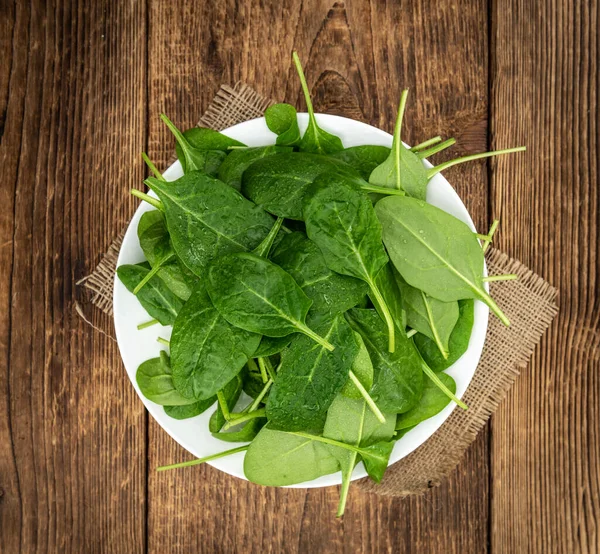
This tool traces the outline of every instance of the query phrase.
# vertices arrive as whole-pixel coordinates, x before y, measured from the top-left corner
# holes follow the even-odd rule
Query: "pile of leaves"
[[[392,148],[371,145],[344,148],[341,140],[318,126],[298,56],[294,55],[309,113],[308,129],[301,136],[295,108],[287,104],[272,105],[265,114],[266,124],[277,136],[275,145],[249,147],[216,131],[197,127],[181,133],[166,116],[161,116],[176,138],[177,154],[185,175],[168,183],[144,155],[154,175],[144,181],[159,199],[138,191],[131,191],[157,209],[144,213],[137,230],[146,263],[120,266],[116,273],[153,319],[138,328],[157,323],[173,327],[170,341],[158,339],[171,350],[141,364],[136,379],[142,393],[176,419],[193,418],[216,405],[208,427],[215,438],[243,445],[209,457],[162,468],[183,467],[246,450],[244,470],[248,479],[261,485],[280,486],[300,483],[341,470],[343,482],[338,514],[342,516],[354,466],[361,460],[371,478],[380,482],[396,440],[413,427],[441,411],[451,400],[466,408],[455,396],[456,384],[444,371],[467,350],[473,324],[475,299],[485,302],[506,325],[508,320],[485,290],[484,253],[493,235],[475,235],[465,223],[425,202],[428,181],[441,170],[463,161],[519,150],[513,149],[464,157],[427,169],[422,160],[452,145],[454,140],[431,139],[409,149],[400,140],[407,90],[402,93]]]

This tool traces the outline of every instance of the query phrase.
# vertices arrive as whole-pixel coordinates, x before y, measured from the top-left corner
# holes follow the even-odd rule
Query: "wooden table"
[[[599,12],[597,0],[484,0],[301,2],[296,0],[262,1],[5,1],[0,2],[0,552],[304,552],[593,553],[600,552],[600,475],[599,186]],[[165,165],[174,144],[157,116],[164,111],[181,127],[193,125],[221,84],[242,80],[267,96],[304,106],[289,55],[295,47],[303,58],[317,111],[340,113],[391,130],[401,88],[411,88],[404,138],[411,144],[439,133],[459,138],[458,153],[525,144],[529,153],[452,169],[446,173],[482,230],[497,216],[503,221],[496,245],[527,264],[560,289],[561,313],[502,405],[447,481],[421,498],[389,499],[352,491],[344,521],[334,520],[338,490],[265,490],[206,467],[156,474],[156,465],[186,459],[186,455],[148,415],[128,381],[114,340],[86,326],[75,310],[78,292],[73,283],[90,271],[139,203],[127,193],[146,175],[140,152]],[[111,319],[88,306],[84,316],[110,333]]]

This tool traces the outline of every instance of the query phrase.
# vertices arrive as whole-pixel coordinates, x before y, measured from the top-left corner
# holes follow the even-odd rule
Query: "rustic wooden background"
[[[600,549],[600,493],[599,170],[599,13],[597,0],[514,0],[330,1],[55,0],[0,1],[0,552],[92,552],[457,553],[598,553]],[[289,53],[299,49],[318,110],[350,115],[390,131],[401,87],[412,91],[405,127],[409,144],[439,133],[459,137],[462,151],[526,144],[528,153],[446,172],[483,230],[495,216],[503,220],[498,245],[560,288],[561,313],[505,401],[447,481],[421,498],[389,499],[352,491],[344,521],[333,518],[338,490],[269,490],[236,480],[207,466],[156,475],[155,467],[187,456],[148,416],[127,379],[115,342],[84,324],[73,308],[78,297],[74,282],[91,270],[138,204],[127,192],[145,176],[140,151],[165,164],[173,143],[157,115],[164,111],[181,127],[193,125],[222,83],[246,82],[267,96],[302,105]],[[87,307],[86,315],[97,325],[110,330],[110,319]]]

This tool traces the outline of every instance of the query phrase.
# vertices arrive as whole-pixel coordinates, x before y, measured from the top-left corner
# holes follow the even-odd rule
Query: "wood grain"
[[[417,142],[436,134],[440,128],[446,133],[459,133],[487,118],[487,19],[485,3],[460,2],[461,27],[454,25],[455,7],[440,5],[432,21],[425,3],[414,6],[394,4],[376,6],[367,2],[306,4],[284,2],[267,6],[253,2],[189,3],[182,0],[169,3],[151,2],[150,15],[149,152],[162,165],[171,157],[172,141],[155,115],[164,110],[183,128],[194,124],[222,82],[246,81],[263,94],[303,106],[299,83],[289,55],[296,48],[304,64],[316,109],[358,118],[391,131],[401,88],[410,87],[413,93],[407,117],[405,140]],[[208,466],[158,474],[152,471],[155,466],[190,458],[152,421],[149,427],[149,461],[148,548],[150,552],[225,552],[246,551],[326,553],[333,552],[449,552],[478,553],[486,550],[488,542],[488,442],[485,432],[472,447],[460,469],[443,485],[422,498],[386,499],[352,490],[343,522],[334,519],[338,487],[319,490],[268,490],[227,476]],[[484,164],[475,164],[450,173],[479,225],[485,227],[487,219],[487,172]],[[430,75],[451,63],[458,67],[451,80],[440,82]],[[453,97],[447,93],[450,82],[456,91]],[[388,29],[385,34],[371,29]]]
[[[143,4],[33,1],[2,5],[2,63],[0,90],[3,123],[0,156],[2,167],[0,247],[0,359],[0,550],[9,554],[20,552],[93,552],[98,551],[141,552],[145,543],[145,413],[127,381],[113,340],[94,332],[74,313],[75,283],[95,263],[134,207],[125,190],[143,175],[135,162],[145,139],[145,12]],[[88,316],[99,324],[100,315],[90,312]]]
[[[599,15],[597,2],[517,2],[497,0],[493,7],[494,79],[491,126],[493,145],[526,144],[529,152],[512,160],[498,159],[491,174],[492,214],[502,218],[501,248],[544,276],[559,289],[560,314],[538,350],[529,368],[524,372],[493,419],[492,464],[492,552],[516,552],[598,553],[600,549],[599,519],[600,515],[600,381],[599,222],[598,163],[600,158],[598,106],[600,87],[598,77],[600,38],[598,33]]]

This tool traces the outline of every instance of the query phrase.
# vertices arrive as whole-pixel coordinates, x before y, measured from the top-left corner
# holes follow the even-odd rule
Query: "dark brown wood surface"
[[[169,1],[87,2],[81,0],[0,2],[0,552],[303,552],[596,553],[600,551],[600,400],[599,261],[598,10],[597,1],[524,0],[354,1],[346,2]],[[193,125],[221,84],[243,80],[268,97],[303,105],[289,54],[295,47],[304,61],[317,110],[348,115],[391,130],[401,88],[411,88],[404,138],[411,143],[438,133],[459,138],[461,153],[525,143],[528,154],[448,170],[447,174],[482,230],[494,217],[501,217],[500,248],[520,259],[560,289],[561,314],[503,404],[446,482],[419,498],[391,499],[352,491],[344,521],[334,520],[337,488],[304,491],[266,489],[242,482],[206,466],[157,475],[155,467],[187,456],[147,415],[127,379],[114,340],[88,327],[77,314],[78,293],[73,283],[91,270],[137,205],[127,192],[142,180],[141,149],[163,165],[172,153],[172,142],[157,116],[164,111],[181,127]],[[111,319],[83,304],[84,315],[99,327],[110,331]]]

